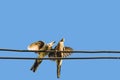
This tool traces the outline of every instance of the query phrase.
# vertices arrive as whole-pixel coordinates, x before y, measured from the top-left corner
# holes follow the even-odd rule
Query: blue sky
[[[27,46],[34,41],[43,40],[47,43],[53,41],[54,39],[57,43],[63,36],[65,39],[65,45],[71,47],[75,50],[120,50],[120,9],[119,11],[120,5],[120,1],[118,0],[83,0],[85,1],[79,0],[34,0],[36,1],[30,0],[5,0],[1,0],[0,3],[0,37],[1,35],[0,42],[0,48],[23,49],[27,49]],[[63,61],[61,74],[61,78],[58,80],[71,80],[75,79],[80,80],[118,80],[120,79],[119,75],[120,69],[120,61],[118,60],[66,60],[68,61]],[[1,73],[0,79],[5,80],[9,80],[7,79],[14,80],[57,80],[56,73],[56,66],[55,62],[49,61],[44,61],[40,66],[37,72],[36,73],[30,72],[30,68],[35,60],[0,60],[0,75]],[[37,57],[37,55],[33,53],[26,53],[6,52],[0,52],[0,56],[4,56],[25,57]],[[94,56],[120,56],[119,54],[84,54],[75,54],[75,53],[69,57]]]

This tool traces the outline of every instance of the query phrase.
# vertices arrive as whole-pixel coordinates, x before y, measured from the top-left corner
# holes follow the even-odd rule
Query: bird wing
[[[64,52],[66,53],[63,53],[63,58],[70,56],[72,53],[68,52]],[[55,57],[55,53],[54,52],[50,52],[48,56],[50,58],[54,58]],[[66,51],[72,51],[74,50],[70,47],[65,46],[64,49]],[[56,50],[54,49],[53,49],[51,50]],[[55,60],[53,59],[52,59],[50,60]]]
[[[43,41],[39,41],[31,43],[28,47],[28,50],[42,50],[44,48],[45,44]]]
[[[68,52],[64,52],[63,54],[63,58],[70,56],[72,53]],[[64,47],[64,51],[72,51],[74,50],[70,47],[66,47],[68,46]]]

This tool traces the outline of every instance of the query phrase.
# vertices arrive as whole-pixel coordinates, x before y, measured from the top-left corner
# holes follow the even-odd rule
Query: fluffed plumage
[[[63,54],[63,58],[65,58],[71,55],[73,53],[68,52],[64,52]],[[64,49],[64,51],[72,51],[74,50],[70,47],[65,46]],[[54,52],[50,52],[48,56],[50,58],[54,58],[55,57],[55,53]],[[53,60],[55,61],[55,59],[50,59]],[[52,50],[54,50],[53,48]]]

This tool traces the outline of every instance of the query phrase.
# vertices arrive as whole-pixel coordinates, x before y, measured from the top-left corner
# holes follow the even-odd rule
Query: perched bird
[[[64,44],[64,38],[63,38],[58,42],[57,46],[52,50],[61,51],[72,51],[73,49],[69,47],[65,47]],[[62,58],[67,57],[72,54],[68,52],[63,52],[65,53],[61,52],[56,52],[58,53],[54,52],[50,52],[52,53],[49,53],[48,57],[51,58],[55,58],[53,57],[58,58]],[[58,60],[54,59],[50,59],[56,61],[57,65],[57,78],[60,78],[61,67],[62,63],[62,59],[56,59]]]
[[[57,61],[56,59],[57,67],[57,78],[60,78],[60,74],[61,70],[62,61],[63,60],[59,59]],[[55,48],[55,50],[64,51],[64,38],[60,40],[60,41]],[[61,52],[57,52],[59,53],[55,53],[55,57],[63,57],[63,53]]]
[[[28,50],[51,50],[53,45],[54,45],[55,41],[53,41],[47,44],[44,44],[46,43],[42,41],[39,41],[35,42],[31,44],[28,46]],[[31,68],[32,71],[35,72],[40,64],[41,64],[42,60],[39,60],[37,58]],[[38,58],[43,58],[49,54],[46,52],[35,52],[38,53]]]

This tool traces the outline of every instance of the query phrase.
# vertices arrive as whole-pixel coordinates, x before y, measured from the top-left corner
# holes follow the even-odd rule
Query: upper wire
[[[64,51],[50,50],[24,50],[10,49],[4,49],[0,48],[0,51],[4,51],[17,52],[61,52],[68,53],[66,52],[75,53],[120,53],[120,50],[94,50],[96,51],[90,50],[78,50],[74,51],[76,50],[72,51]]]
[[[17,52],[62,52],[67,53],[65,52],[76,53],[120,53],[119,49],[118,51],[114,50],[97,50],[93,51],[91,50],[87,51],[89,50],[85,50],[71,51],[64,51],[50,50],[24,50],[10,49],[6,49],[0,48],[0,51],[4,51]],[[0,57],[0,59],[8,59],[12,60],[13,58],[13,60],[17,59],[18,60],[36,60],[34,59],[47,60],[58,59],[71,60],[82,60],[95,59],[120,59],[119,55],[118,57],[114,57],[108,56],[110,57],[78,57],[66,58],[62,58],[56,57],[58,58],[55,57],[51,58],[53,57],[49,58],[36,58],[22,57]]]

